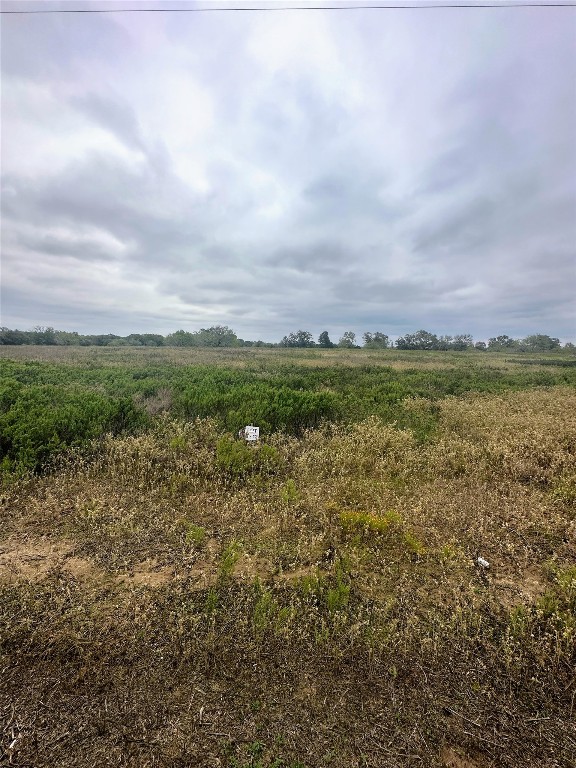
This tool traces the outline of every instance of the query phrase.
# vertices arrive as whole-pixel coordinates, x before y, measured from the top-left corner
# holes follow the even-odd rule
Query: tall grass
[[[576,754],[574,720],[576,644],[574,560],[576,555],[576,391],[567,386],[404,402],[416,428],[374,416],[356,422],[326,423],[297,436],[274,432],[255,447],[235,441],[218,419],[184,419],[168,414],[157,416],[145,432],[104,436],[91,451],[63,457],[51,473],[28,477],[4,491],[0,515],[3,538],[0,566],[1,711],[5,713],[4,753],[15,765],[240,766],[377,766],[448,765],[569,768]],[[433,416],[434,426],[424,441],[419,424]]]

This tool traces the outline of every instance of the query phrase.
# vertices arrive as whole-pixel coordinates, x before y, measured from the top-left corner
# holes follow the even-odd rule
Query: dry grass
[[[504,371],[516,371],[526,355],[512,353],[467,351],[463,352],[452,352],[357,349],[293,349],[248,347],[240,348],[131,347],[23,346],[0,346],[0,359],[9,359],[17,361],[35,361],[74,365],[139,366],[162,365],[214,365],[229,368],[253,368],[261,365],[267,368],[288,364],[314,368],[335,366],[352,367],[369,365],[390,367],[396,370],[430,370],[464,368],[474,365]],[[568,352],[539,354],[535,357],[553,361],[574,359]],[[550,370],[550,367],[532,366],[538,370]]]
[[[91,458],[70,459],[50,475],[21,483],[2,498],[0,558],[1,712],[4,717],[3,743],[5,763],[23,766],[221,766],[240,768],[449,766],[453,768],[567,768],[576,764],[575,698],[576,619],[576,394],[572,388],[557,388],[498,396],[443,400],[435,441],[421,446],[411,433],[371,419],[354,426],[332,426],[297,440],[275,435],[244,469],[217,455],[219,432],[212,421],[182,423],[160,415],[152,434],[105,440]],[[488,570],[476,565],[478,555],[490,562]]]

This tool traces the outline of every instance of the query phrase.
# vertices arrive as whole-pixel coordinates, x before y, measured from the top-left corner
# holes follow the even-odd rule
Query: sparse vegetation
[[[472,368],[453,352],[405,368],[401,352],[362,352],[365,365],[335,366],[329,349],[322,353],[245,351],[244,362],[214,350],[209,368],[184,366],[168,354],[164,364],[118,350],[59,362],[3,360],[2,439],[5,482],[0,510],[0,701],[3,761],[18,766],[209,766],[265,768],[444,766],[523,768],[568,768],[575,764],[576,559],[576,392],[571,368],[518,369],[490,351]],[[254,423],[266,412],[269,426],[258,446],[236,440],[231,425]],[[168,407],[145,409],[141,398],[158,396]],[[44,432],[58,435],[57,451],[45,451]],[[87,403],[86,416],[70,419],[72,404]],[[319,418],[298,417],[317,402]],[[287,402],[295,404],[293,422],[282,416]],[[211,402],[205,411],[184,404]],[[292,394],[329,397],[292,400]]]

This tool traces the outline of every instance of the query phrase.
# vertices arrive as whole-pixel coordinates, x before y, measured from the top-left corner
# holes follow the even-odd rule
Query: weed
[[[293,505],[299,500],[300,496],[299,492],[293,479],[288,479],[281,489],[281,498],[286,504]]]
[[[273,619],[277,611],[277,604],[269,590],[258,587],[257,590],[258,595],[252,611],[252,622],[257,635],[265,632],[271,625]]]
[[[220,597],[219,593],[216,589],[212,588],[208,590],[205,598],[204,611],[208,616],[213,615],[216,611],[219,605],[220,601]]]
[[[253,445],[224,436],[218,440],[216,447],[216,458],[218,467],[226,474],[232,477],[244,477],[254,473],[269,474],[273,473],[278,469],[280,461],[278,450],[273,446],[262,444]]]
[[[220,580],[228,580],[232,575],[235,566],[239,558],[241,548],[239,543],[235,541],[231,541],[223,550],[220,558],[219,569],[219,576]]]
[[[382,534],[388,532],[391,527],[393,528],[399,526],[402,522],[400,517],[397,512],[393,510],[389,510],[383,514],[376,514],[364,512],[352,511],[343,511],[340,515],[340,523],[344,530],[360,530],[367,534]]]
[[[200,548],[203,544],[206,537],[206,528],[199,526],[184,518],[180,518],[177,522],[177,526],[183,533],[185,543]]]

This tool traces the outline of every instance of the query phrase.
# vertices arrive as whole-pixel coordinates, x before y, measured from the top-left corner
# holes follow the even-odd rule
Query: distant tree
[[[452,349],[459,351],[463,351],[470,348],[474,347],[473,337],[469,334],[457,334],[454,338],[452,344]]]
[[[127,345],[140,347],[144,345],[142,338],[140,334],[131,334],[123,339],[127,344]]]
[[[449,335],[443,335],[438,338],[438,342],[436,348],[437,350],[447,351],[453,348],[454,342],[454,338]]]
[[[354,348],[356,345],[356,334],[351,331],[347,331],[343,333],[343,334],[338,343],[338,347],[349,348]]]
[[[506,349],[510,350],[518,347],[518,342],[507,335],[501,335],[499,336],[490,338],[488,342],[488,348],[493,351],[496,351]]]
[[[576,345],[575,345],[571,342],[566,342],[564,345],[563,349],[567,350],[571,352],[575,352],[576,350]]]
[[[424,330],[420,330],[413,334],[407,334],[406,336],[398,338],[395,346],[399,349],[410,350],[433,350],[438,348],[439,341],[436,335]]]
[[[6,327],[2,327],[0,330],[0,345],[20,345],[32,343],[27,333],[19,330],[12,330]]]
[[[454,336],[446,335],[440,336],[435,344],[432,348],[444,351],[450,350],[461,351],[474,347],[474,343],[471,334],[458,334]]]
[[[56,331],[56,341],[58,345],[65,346],[75,346],[80,344],[80,336],[78,332]]]
[[[320,335],[318,341],[318,346],[325,348],[333,348],[334,346],[330,339],[327,331],[323,331]]]
[[[388,348],[390,344],[388,335],[381,332],[365,332],[363,335],[364,346],[367,348]]]
[[[482,341],[479,341],[474,344],[474,348],[481,351],[486,351],[487,347],[486,343]]]
[[[166,344],[170,346],[188,347],[196,345],[195,334],[181,329],[166,336]]]
[[[98,334],[96,335],[83,335],[79,337],[79,342],[81,346],[105,346],[110,345],[110,343],[123,337],[112,334]]]
[[[281,339],[280,346],[283,347],[300,347],[302,348],[315,346],[312,334],[306,331],[301,330],[291,333]]]
[[[216,325],[206,329],[202,329],[196,334],[199,346],[230,347],[237,345],[237,337],[234,331],[227,326]]]
[[[527,351],[549,351],[557,349],[560,349],[560,340],[557,338],[542,334],[537,334],[528,336],[520,342],[521,348]]]
[[[195,346],[214,347],[229,347],[238,346],[238,338],[233,330],[227,326],[216,325],[209,328],[203,328],[199,331],[191,333],[183,330],[179,330],[167,336],[165,342],[168,346],[184,346],[191,347]]]
[[[36,326],[32,332],[33,344],[44,345],[56,345],[57,343],[56,331],[51,327]]]
[[[164,346],[164,336],[157,334],[131,334],[124,338],[131,346]]]

